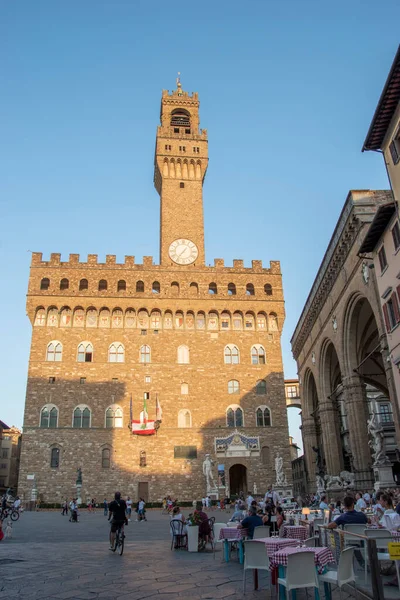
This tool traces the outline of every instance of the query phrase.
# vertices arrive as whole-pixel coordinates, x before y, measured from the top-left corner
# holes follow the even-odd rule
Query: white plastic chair
[[[378,551],[378,560],[390,560],[389,554],[387,551],[387,547],[388,543],[393,541],[393,539],[390,531],[386,529],[365,529],[365,535],[371,539],[375,539]],[[379,549],[384,549],[384,551],[379,551]]]
[[[244,542],[244,547],[245,557],[244,561],[243,582],[243,594],[247,593],[245,590],[246,582],[246,570],[252,569],[263,570],[267,571],[269,574],[269,558],[266,551],[265,545],[261,543],[250,540]]]
[[[314,587],[318,590],[319,586],[318,577],[315,565],[315,557],[314,552],[306,551],[288,555],[288,563],[285,578],[278,578],[278,584],[283,585],[286,589],[287,600],[289,600],[291,591],[295,589]]]
[[[344,526],[344,530],[348,533],[344,537],[344,547],[352,546],[359,549],[364,561],[365,565],[364,569],[365,571],[365,581],[367,581],[368,574],[367,569],[367,556],[368,554],[366,545],[365,540],[361,539],[356,535],[352,536],[351,533],[361,535],[365,537],[365,525],[361,524],[348,524]]]
[[[254,528],[253,539],[257,539],[270,537],[270,526],[258,526]]]
[[[307,547],[316,547],[316,543],[319,538],[317,537],[319,536],[314,536],[309,538],[304,541],[304,546]]]
[[[222,545],[224,541],[219,539],[221,529],[226,527],[227,525],[224,523],[215,523],[213,528],[214,532],[213,544],[214,554],[214,558],[215,560],[215,555],[216,547],[218,543]]]
[[[340,600],[342,596],[342,588],[346,583],[353,582],[355,585],[355,577],[353,565],[354,549],[353,547],[349,547],[341,552],[337,571],[330,570],[324,574],[319,576],[320,582],[333,584],[339,587]]]

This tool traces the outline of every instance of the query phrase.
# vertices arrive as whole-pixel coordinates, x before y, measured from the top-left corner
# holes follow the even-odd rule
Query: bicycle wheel
[[[11,519],[12,521],[16,521],[18,520],[20,515],[19,516],[19,512],[15,510],[11,512]]]
[[[124,549],[124,540],[125,536],[123,531],[121,531],[120,534],[119,539],[118,552],[120,556],[122,556]]]
[[[119,543],[120,530],[118,529],[116,533],[114,544],[114,546],[113,551],[115,552],[117,550]]]

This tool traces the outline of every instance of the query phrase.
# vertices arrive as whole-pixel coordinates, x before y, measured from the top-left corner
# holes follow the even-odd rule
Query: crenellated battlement
[[[214,258],[214,265],[204,266],[197,266],[193,265],[187,266],[164,265],[155,264],[152,256],[144,256],[142,263],[135,263],[135,257],[131,255],[126,255],[123,263],[118,263],[116,259],[116,255],[106,255],[106,262],[98,262],[98,254],[88,254],[86,261],[80,261],[80,254],[69,254],[69,261],[63,261],[60,253],[51,253],[49,260],[43,260],[43,253],[39,252],[33,252],[31,259],[31,268],[42,267],[81,268],[111,269],[109,268],[139,270],[150,269],[156,271],[167,271],[169,272],[175,268],[182,272],[188,273],[193,272],[217,272],[215,271],[230,272],[257,273],[281,274],[280,261],[270,261],[270,267],[263,267],[262,260],[251,260],[251,267],[245,267],[243,259],[234,259],[232,266],[225,265],[224,259],[218,258]]]

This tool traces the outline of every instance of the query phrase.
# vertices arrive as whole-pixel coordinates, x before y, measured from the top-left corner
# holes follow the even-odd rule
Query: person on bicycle
[[[115,492],[114,500],[108,505],[109,512],[108,521],[112,520],[111,521],[110,540],[110,550],[114,550],[114,546],[115,542],[116,532],[119,527],[124,524],[128,525],[128,520],[126,516],[127,506],[125,501],[121,497],[121,492]]]

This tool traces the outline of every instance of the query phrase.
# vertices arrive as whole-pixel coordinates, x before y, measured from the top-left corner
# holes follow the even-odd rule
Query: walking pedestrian
[[[108,512],[108,505],[107,500],[105,497],[103,503],[104,512],[104,516],[107,516]]]
[[[62,514],[64,517],[64,515],[68,516],[68,501],[66,498],[65,500],[62,507]]]
[[[131,521],[132,503],[132,501],[128,495],[127,501],[126,499],[127,511],[128,521]]]

